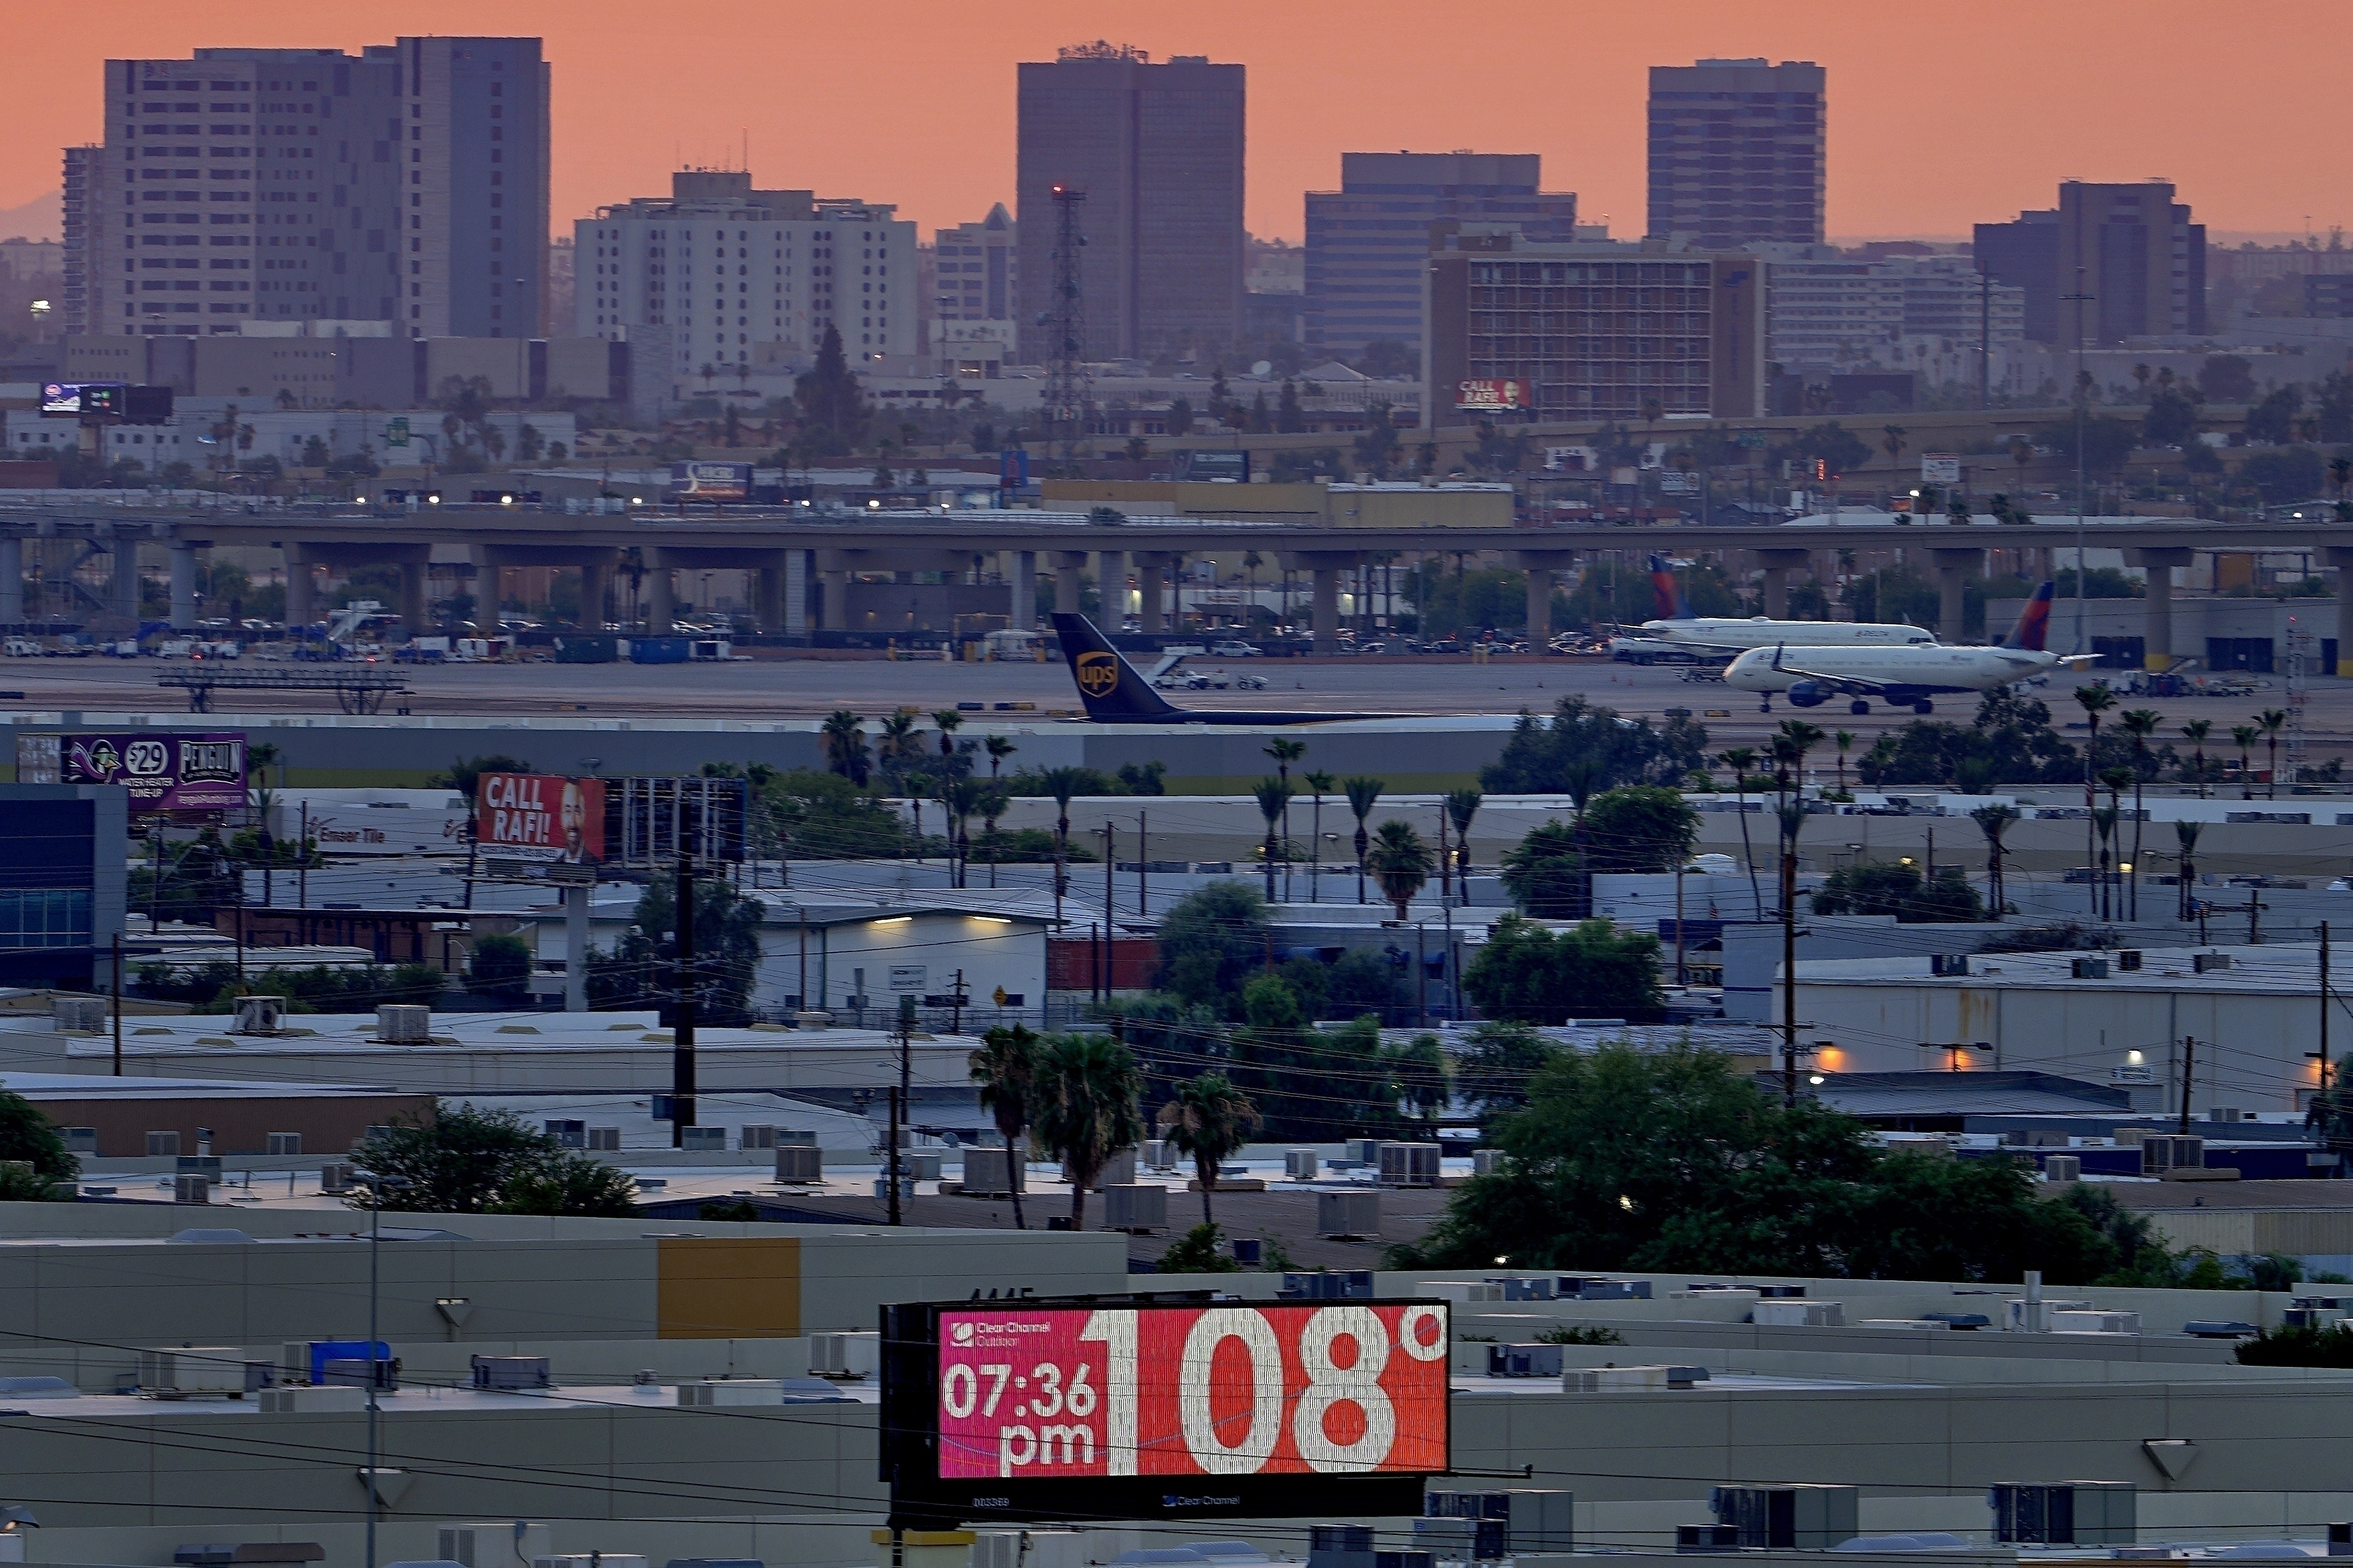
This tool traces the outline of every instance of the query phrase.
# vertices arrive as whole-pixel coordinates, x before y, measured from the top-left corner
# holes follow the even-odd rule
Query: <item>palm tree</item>
[[[1902,453],[1906,447],[1908,431],[1905,426],[1890,424],[1883,427],[1882,446],[1889,454],[1892,467],[1899,466]]]
[[[1761,921],[1761,891],[1753,856],[1753,847],[1746,806],[1746,777],[1758,758],[1756,749],[1745,746],[1727,749],[1719,755],[1719,762],[1732,771],[1744,846],[1744,859],[1752,886],[1753,918]]]
[[[1781,896],[1784,912],[1793,912],[1796,893],[1797,840],[1803,825],[1802,771],[1806,753],[1826,737],[1824,731],[1804,721],[1782,721],[1770,742],[1780,796],[1777,810],[1781,839]]]
[[[1357,903],[1366,902],[1366,860],[1368,846],[1366,819],[1385,788],[1385,780],[1359,775],[1345,779],[1342,786],[1356,821],[1354,845],[1357,871]]]
[[[894,795],[902,792],[905,771],[920,752],[921,743],[916,729],[916,710],[905,707],[895,710],[881,722],[877,742],[877,761]]]
[[[1028,1128],[1036,1083],[1041,1037],[1018,1023],[989,1029],[968,1058],[971,1080],[979,1087],[979,1102],[989,1113],[1008,1149],[1009,1189],[1017,1228],[1026,1229],[1018,1172],[1011,1167],[1021,1159],[1020,1141]]]
[[[1841,729],[1834,731],[1833,740],[1837,755],[1838,789],[1841,795],[1848,794],[1846,779],[1847,757],[1855,739],[1852,732]]]
[[[2006,880],[2004,875],[2004,837],[2011,825],[2021,818],[2016,807],[2003,804],[1993,804],[1972,810],[1970,816],[1979,826],[1988,845],[1989,904],[1990,918],[1999,922],[2006,910]]]
[[[921,807],[923,801],[932,797],[934,781],[929,772],[916,771],[905,776],[900,787],[911,808],[913,830],[915,841],[916,858],[919,863],[923,859],[924,842],[922,826]]]
[[[1103,1034],[1064,1035],[1049,1042],[1039,1058],[1032,1122],[1044,1149],[1061,1160],[1072,1189],[1071,1228],[1084,1229],[1085,1196],[1112,1156],[1139,1142],[1145,1130],[1138,1106],[1144,1082],[1135,1058],[1124,1045]]]
[[[1041,781],[1047,792],[1057,802],[1058,816],[1055,831],[1055,872],[1054,880],[1057,921],[1060,918],[1060,904],[1068,889],[1067,854],[1069,837],[1068,811],[1071,801],[1084,783],[1082,770],[1069,765],[1047,770]],[[1113,910],[1107,906],[1104,912],[1107,931],[1113,916]]]
[[[829,770],[845,777],[855,785],[864,786],[869,775],[869,754],[860,715],[845,709],[833,711],[821,725],[821,738]]]
[[[1468,901],[1468,879],[1472,864],[1468,843],[1470,827],[1483,800],[1482,793],[1474,786],[1450,792],[1444,798],[1444,809],[1456,832],[1455,854],[1457,864],[1458,890],[1465,905]]]
[[[2161,721],[2161,715],[2153,710],[2138,709],[2124,711],[2117,721],[2131,741],[2131,766],[2135,793],[2134,839],[2132,852],[2133,872],[2127,884],[2128,919],[2137,920],[2137,881],[2143,864],[2142,844],[2145,799],[2143,772],[2148,743]]]
[[[2178,820],[2174,825],[2179,847],[2178,886],[2179,892],[2177,918],[2185,922],[2190,919],[2193,901],[2192,892],[2196,878],[2194,864],[2195,850],[2204,825],[2196,821]]]
[[[1277,737],[1264,748],[1264,754],[1277,763],[1279,781],[1289,790],[1289,764],[1303,758],[1306,748],[1304,742]],[[1282,826],[1286,847],[1285,868],[1285,889],[1288,896],[1290,866],[1287,850],[1290,838],[1286,805]]]
[[[2084,805],[2088,813],[2095,805],[2094,784],[2098,731],[2101,715],[2116,705],[2116,695],[2105,685],[2095,684],[2077,687],[2073,695],[2086,713],[2090,735],[2084,756]],[[2094,853],[2093,828],[2087,822],[2087,857]]]
[[[1277,835],[1279,824],[1285,814],[1292,793],[1289,784],[1279,779],[1262,779],[1251,790],[1266,824],[1263,849],[1263,863],[1267,899],[1271,903],[1275,898],[1274,868],[1278,856]],[[1284,848],[1287,857],[1287,842]]]
[[[1320,902],[1320,848],[1322,838],[1320,825],[1322,795],[1336,788],[1335,776],[1325,770],[1305,772],[1302,777],[1311,794],[1313,805],[1311,858],[1311,902]]]
[[[2288,720],[2286,710],[2279,709],[2267,709],[2261,711],[2257,723],[2267,745],[2270,776],[2267,797],[2275,801],[2279,779],[2278,752],[2280,735]]]
[[[989,886],[993,889],[997,886],[997,873],[999,853],[997,824],[1009,802],[1009,795],[1002,785],[993,782],[985,787],[977,809],[984,820],[985,837],[989,857]]]
[[[262,742],[248,746],[246,755],[248,775],[252,781],[251,800],[258,817],[258,847],[261,859],[264,880],[262,905],[269,908],[273,901],[273,876],[275,847],[269,819],[276,793],[270,784],[269,769],[282,765],[282,752],[275,743]],[[301,846],[303,858],[307,860],[307,846]]]
[[[967,823],[989,793],[987,786],[972,778],[957,778],[947,781],[941,790],[942,804],[949,818],[949,845],[953,886],[961,889],[968,885],[969,835]]]
[[[1435,863],[1434,854],[1411,825],[1400,819],[1389,819],[1377,830],[1365,864],[1381,886],[1399,921],[1407,920],[1409,903],[1423,888]]]
[[[964,723],[964,715],[956,709],[934,710],[931,717],[940,731],[939,750],[943,763],[944,776],[951,774],[955,755],[955,731]]]
[[[2117,864],[2120,875],[2122,859],[2121,835],[2115,832],[2121,818],[2121,790],[2135,780],[2132,770],[2123,768],[2103,769],[2099,782],[2109,793],[2109,805],[2105,808],[2106,826],[2102,832],[2104,843],[2102,854],[2101,902],[2105,918],[2116,918],[2115,899],[2109,889],[2116,885],[2115,879],[2106,874],[2107,864]],[[2113,861],[2109,859],[2105,842],[2111,835],[2116,835],[2116,849]]]
[[[2200,719],[2182,724],[2181,729],[2182,735],[2193,744],[2195,774],[2199,799],[2207,798],[2207,773],[2203,746],[2211,734],[2212,721]]]
[[[983,745],[989,761],[991,781],[997,780],[1002,763],[1018,751],[1018,747],[1007,737],[993,734],[985,738]]]
[[[2252,800],[2252,777],[2251,751],[2262,733],[2256,725],[2240,725],[2232,728],[2231,733],[2242,754],[2242,800]]]
[[[1200,1191],[1205,1226],[1214,1225],[1211,1199],[1221,1161],[1241,1150],[1262,1120],[1253,1102],[1221,1072],[1204,1073],[1179,1085],[1175,1098],[1161,1111],[1157,1121],[1166,1141],[1193,1159]]]

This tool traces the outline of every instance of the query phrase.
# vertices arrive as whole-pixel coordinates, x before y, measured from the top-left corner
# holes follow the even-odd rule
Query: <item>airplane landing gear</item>
[[[1923,700],[1913,704],[1913,711],[1917,715],[1925,716],[1932,714],[1934,710],[1933,701]]]
[[[1865,700],[1856,699],[1851,704],[1850,709],[1851,714],[1860,717],[1868,716],[1871,710],[1869,702]]]

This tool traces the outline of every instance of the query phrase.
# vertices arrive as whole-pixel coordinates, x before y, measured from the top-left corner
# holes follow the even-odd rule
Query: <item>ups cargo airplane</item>
[[[1409,717],[1413,715],[1376,712],[1252,710],[1206,710],[1180,708],[1168,702],[1142,678],[1091,621],[1082,615],[1057,612],[1051,618],[1088,718],[1095,722],[1117,724],[1277,726]]]

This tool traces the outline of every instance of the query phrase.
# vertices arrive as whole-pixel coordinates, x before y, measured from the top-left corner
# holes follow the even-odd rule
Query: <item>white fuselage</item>
[[[1653,619],[1641,625],[1643,637],[1677,645],[1736,650],[1779,646],[1819,647],[1884,647],[1935,644],[1934,635],[1922,628],[1904,624],[1861,623],[1775,620],[1761,616],[1747,618]]]
[[[1932,645],[1874,648],[1780,646],[1750,649],[1733,661],[1724,673],[1726,684],[1738,689],[1769,693],[1785,691],[1810,681],[1828,691],[1894,690],[1924,692],[1985,691],[2044,674],[2062,663],[2062,655],[2003,647],[1951,647]]]

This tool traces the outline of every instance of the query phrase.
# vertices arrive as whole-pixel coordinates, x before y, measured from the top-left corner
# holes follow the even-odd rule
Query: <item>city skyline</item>
[[[1360,6],[1263,10],[1212,0],[1178,19],[1136,18],[1115,37],[1154,56],[1204,53],[1252,72],[1248,226],[1261,237],[1301,239],[1304,191],[1335,187],[1343,152],[1472,148],[1542,153],[1551,186],[1578,193],[1580,215],[1628,235],[1643,226],[1646,72],[1703,56],[1816,59],[1831,73],[1827,227],[1833,236],[1968,235],[1970,226],[2035,205],[2059,180],[2172,180],[2220,235],[2327,230],[2330,141],[2319,122],[2329,85],[2321,51],[2280,51],[2277,39],[2332,13],[2289,0],[2264,8],[2264,28],[2202,0],[2149,8],[2089,4],[2038,16],[2031,37],[1955,0],[1932,0],[1896,16],[1846,0],[1820,0],[1758,18],[1725,5],[1668,15],[1562,19],[1536,5],[1509,5],[1489,21],[1516,41],[1508,51],[1484,47],[1480,37],[1416,34],[1406,50]],[[462,6],[427,0],[403,30],[541,35],[554,67],[553,226],[665,184],[679,165],[754,167],[795,185],[863,192],[926,228],[974,220],[1014,194],[1015,66],[1103,32],[1101,12],[1055,0],[983,18],[944,9],[895,38],[881,85],[856,71],[791,72],[792,91],[776,92],[776,56],[742,44],[774,26],[763,12],[731,0],[673,8],[653,37],[617,5]],[[214,47],[358,47],[381,31],[373,15],[256,0],[230,28],[203,12],[147,16],[129,49],[77,29],[31,30],[18,48],[17,124],[43,128],[0,149],[0,213],[45,198],[58,184],[56,147],[98,138],[100,59]],[[850,60],[871,49],[868,14],[828,2],[795,16],[795,55]],[[2222,119],[2221,106],[2259,102],[2271,118],[2258,128]]]

